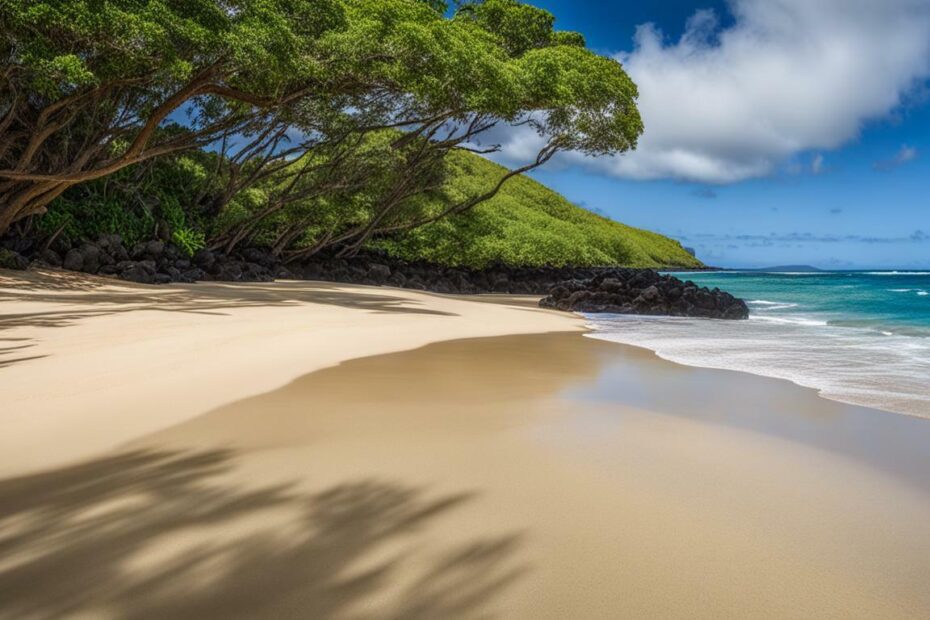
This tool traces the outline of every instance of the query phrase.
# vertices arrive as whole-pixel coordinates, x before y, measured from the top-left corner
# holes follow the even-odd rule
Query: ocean
[[[701,319],[608,315],[586,315],[597,338],[653,349],[660,357],[686,365],[742,371],[786,380],[818,390],[822,397],[899,413],[930,418],[930,271],[783,272],[775,273],[730,271],[672,274],[703,286],[718,287],[746,300],[750,308],[749,321],[724,321]]]

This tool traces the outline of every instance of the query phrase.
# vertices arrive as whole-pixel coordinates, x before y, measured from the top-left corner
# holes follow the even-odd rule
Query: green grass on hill
[[[399,239],[381,241],[376,244],[394,255],[409,260],[423,260],[452,265],[480,268],[492,262],[530,266],[546,265],[659,267],[699,267],[703,264],[684,249],[678,242],[658,234],[624,225],[576,206],[554,191],[527,177],[518,177],[509,181],[495,198],[462,215],[440,221],[410,232]],[[452,201],[474,195],[487,188],[504,173],[504,168],[472,153],[461,152],[453,155],[453,177],[448,193]]]

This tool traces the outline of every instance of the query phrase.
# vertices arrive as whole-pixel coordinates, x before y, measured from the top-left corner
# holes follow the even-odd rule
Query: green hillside
[[[701,263],[676,241],[655,233],[627,226],[578,207],[554,191],[527,177],[519,177],[509,181],[495,198],[464,214],[443,220],[410,232],[401,239],[377,242],[378,246],[399,257],[409,260],[423,260],[459,266],[481,267],[496,261],[514,265],[592,266],[619,265],[634,267],[701,267]],[[474,195],[487,188],[506,171],[498,165],[471,153],[461,152],[454,155],[452,181],[448,190],[449,199],[455,200]]]

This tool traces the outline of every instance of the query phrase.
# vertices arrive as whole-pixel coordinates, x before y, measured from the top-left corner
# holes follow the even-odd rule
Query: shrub
[[[178,228],[173,231],[172,236],[173,242],[188,256],[193,256],[194,253],[205,247],[205,237],[203,232],[197,231],[190,228]]]

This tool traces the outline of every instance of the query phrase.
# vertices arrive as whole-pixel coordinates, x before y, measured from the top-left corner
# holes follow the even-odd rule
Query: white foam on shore
[[[829,322],[818,319],[807,318],[800,316],[794,316],[790,317],[782,316],[778,317],[766,316],[750,315],[750,320],[758,321],[781,324],[796,325],[819,326],[827,326]]]
[[[788,309],[798,307],[798,304],[794,303],[763,300],[754,300],[746,302],[749,306],[754,307],[761,311],[772,311]]]
[[[585,315],[594,331],[590,337],[651,349],[664,359],[690,366],[740,371],[787,380],[802,386],[816,389],[824,398],[906,414],[930,418],[930,339],[897,334],[888,331],[862,328],[832,326],[825,321],[796,315],[769,317],[754,314],[749,321],[727,321],[700,319],[609,315]]]

